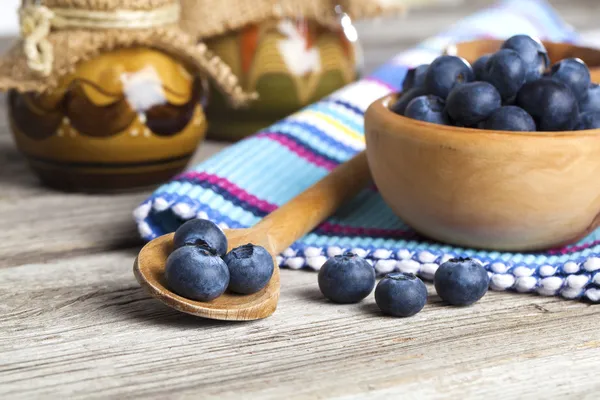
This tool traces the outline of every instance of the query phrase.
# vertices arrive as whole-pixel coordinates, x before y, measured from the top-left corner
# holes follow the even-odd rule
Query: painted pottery
[[[360,59],[356,31],[350,23],[343,29],[323,25],[308,19],[283,18],[250,24],[238,30],[220,35],[206,40],[207,46],[230,66],[246,92],[258,92],[259,98],[244,108],[231,108],[221,95],[213,91],[207,109],[207,115],[210,122],[209,137],[217,139],[239,139],[267,126],[326,96],[356,79],[359,73]]]
[[[9,91],[8,103],[11,126],[17,146],[26,157],[33,169],[45,184],[61,189],[93,191],[132,188],[158,184],[178,173],[186,166],[205,134],[207,124],[203,110],[206,93],[206,83],[169,55],[149,48],[124,48],[105,53],[77,65],[73,73],[63,77],[57,88],[41,93]]]

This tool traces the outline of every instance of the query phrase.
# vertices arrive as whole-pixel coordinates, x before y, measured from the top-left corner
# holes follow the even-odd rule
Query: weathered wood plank
[[[282,296],[278,311],[270,318],[252,323],[228,323],[198,319],[167,309],[140,290],[131,273],[134,252],[120,252],[81,257],[44,265],[30,265],[0,270],[0,355],[0,398],[89,397],[99,396],[160,398],[194,394],[209,398],[237,398],[242,392],[246,398],[322,398],[372,392],[372,398],[384,398],[392,394],[451,398],[478,397],[540,398],[592,394],[600,390],[596,372],[600,353],[599,308],[585,304],[538,296],[491,293],[470,309],[445,307],[435,295],[421,314],[409,319],[385,318],[378,313],[372,297],[360,305],[341,306],[326,302],[317,291],[316,274],[282,270]]]
[[[599,308],[582,303],[525,295],[490,293],[477,305],[464,309],[444,307],[435,295],[422,313],[411,319],[402,320],[380,317],[372,298],[357,306],[338,306],[323,301],[317,290],[316,274],[282,270],[282,298],[275,316],[255,323],[229,323],[201,320],[172,311],[149,297],[136,284],[131,270],[138,239],[129,213],[150,191],[107,196],[90,196],[52,192],[39,185],[12,144],[0,98],[0,265],[0,305],[0,398],[89,398],[93,397],[194,398],[344,398],[377,399],[400,398],[595,398],[600,389],[596,374],[600,352]],[[358,24],[365,48],[367,72],[399,51],[440,30],[491,1],[475,0],[456,6],[444,6],[415,12],[402,22],[365,22]],[[594,29],[600,4],[593,0],[553,0],[554,4],[568,22],[580,29]],[[220,149],[220,144],[206,143],[195,158],[199,160]]]

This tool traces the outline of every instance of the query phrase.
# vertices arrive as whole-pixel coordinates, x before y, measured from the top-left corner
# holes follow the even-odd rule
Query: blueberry
[[[587,90],[587,94],[580,102],[580,112],[600,112],[600,85],[592,83]]]
[[[436,272],[434,278],[434,285],[439,296],[445,301],[453,305],[460,306],[466,306],[475,303],[484,296],[488,289],[489,283],[488,273],[483,266],[471,259],[467,258],[456,258],[443,263]]]
[[[575,58],[569,58],[561,61],[552,66],[550,73],[550,77],[566,84],[572,91],[576,98],[580,101],[584,99],[587,95],[591,82],[590,72],[586,64],[582,60]]]
[[[446,55],[439,57],[433,61],[429,67],[425,76],[425,86],[429,94],[437,96],[445,100],[450,92],[455,86],[465,83],[472,82],[475,78],[474,73],[469,63],[459,57]]]
[[[414,315],[421,311],[426,303],[427,299],[427,289],[424,283],[419,278],[412,274],[398,273],[392,273],[386,275],[379,283],[375,291],[375,299],[379,308],[386,314],[397,317],[409,317]]]
[[[215,249],[218,255],[222,256],[226,254],[228,246],[226,237],[224,233],[216,224],[211,221],[203,219],[194,219],[186,222],[177,229],[174,236],[174,248],[176,249],[188,245],[203,245]]]
[[[319,288],[324,296],[334,302],[339,303],[356,303],[361,301],[371,293],[375,285],[376,279],[374,268],[365,260],[352,253],[349,252],[329,259],[322,267],[319,272],[318,277]]]
[[[600,129],[600,112],[585,112],[587,113],[582,113],[579,117],[578,123],[575,129],[579,130]]]
[[[486,119],[502,105],[501,96],[494,86],[486,82],[474,82],[458,86],[450,93],[447,100],[446,109],[451,118],[459,124],[465,126],[473,126]]]
[[[505,41],[502,48],[515,50],[521,57],[527,67],[527,72],[526,79],[528,82],[540,78],[550,65],[550,60],[547,51],[541,42],[538,40],[526,35],[516,35]]]
[[[491,58],[492,54],[487,54],[482,56],[473,63],[472,68],[474,72],[476,80],[481,81],[483,80],[486,65],[488,60]]]
[[[210,301],[218,297],[225,292],[229,283],[230,274],[226,264],[212,249],[206,247],[194,246],[184,246],[173,251],[167,259],[165,273],[165,278],[168,286],[172,291],[181,296],[189,299],[201,301]]]
[[[537,126],[539,131],[568,131],[573,129],[578,121],[579,111],[577,100],[570,89],[563,83],[550,78],[542,78],[536,81],[526,83],[518,94],[516,104],[522,108],[532,116]]]
[[[274,269],[274,265],[272,257],[263,247],[250,244],[235,248],[223,258],[229,269],[230,275],[229,286],[229,290],[236,293],[245,294],[250,294],[258,292],[266,286],[272,276]]]
[[[512,102],[525,82],[527,70],[524,62],[516,51],[508,49],[502,49],[491,56],[485,66],[482,80],[492,84],[499,92],[504,102]]]
[[[417,120],[444,125],[449,125],[449,121],[445,112],[444,111],[445,105],[443,100],[435,96],[430,95],[428,96],[421,96],[414,99],[409,103],[405,111],[405,116]]]
[[[420,87],[424,87],[426,73],[429,67],[429,64],[423,64],[409,70],[407,74],[403,83],[402,90],[404,92],[412,88]]]
[[[405,115],[406,108],[411,101],[417,97],[422,96],[426,94],[426,90],[423,88],[417,87],[419,88],[412,88],[407,91],[402,93],[401,95],[396,101],[389,109],[399,115]]]
[[[495,111],[488,119],[481,123],[480,128],[489,130],[506,131],[516,131],[529,132],[536,131],[536,125],[534,120],[526,111],[519,107],[515,106],[504,106]]]

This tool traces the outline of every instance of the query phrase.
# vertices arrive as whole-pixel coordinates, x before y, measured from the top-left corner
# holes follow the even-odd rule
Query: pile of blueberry
[[[174,250],[169,256],[166,263],[165,276],[169,289],[181,296],[189,299],[201,301],[210,301],[220,296],[227,290],[234,293],[245,294],[250,294],[258,292],[266,286],[274,272],[274,264],[271,255],[262,247],[249,244],[238,247],[227,253],[228,246],[227,239],[224,233],[217,225],[210,221],[201,219],[194,219],[185,223],[178,228],[174,236]]]
[[[481,57],[471,66],[467,61],[459,57],[448,55],[440,56],[428,65],[422,65],[410,70],[404,82],[402,96],[390,107],[393,112],[414,119],[437,124],[501,131],[562,131],[596,129],[600,127],[600,86],[591,82],[589,69],[582,60],[575,58],[565,58],[551,67],[547,51],[541,42],[527,35],[516,35],[505,41],[499,51]]]
[[[227,290],[234,293],[245,294],[256,293],[265,287],[271,278],[275,267],[271,255],[262,247],[250,244],[240,246],[227,253],[228,245],[224,232],[210,220],[194,219],[185,223],[178,228],[173,238],[174,250],[167,258],[165,276],[168,288],[182,297],[200,301],[210,301],[220,296]],[[324,296],[334,302],[343,304],[358,303],[369,295],[375,287],[376,275],[373,267],[364,259],[349,252],[331,258],[323,265],[318,274],[319,287]],[[489,281],[487,272],[479,263],[467,258],[451,259],[439,267],[435,275],[434,282],[437,292],[443,300],[453,305],[462,306],[473,304],[484,296],[488,289]],[[425,284],[413,274],[391,273],[382,278],[375,290],[375,300],[380,309],[386,314],[398,317],[410,317],[422,310],[427,301],[427,290]]]
[[[321,268],[318,275],[318,283],[322,294],[331,301],[342,304],[358,303],[365,298],[372,292],[376,282],[376,276],[373,267],[365,260],[349,252],[329,259]],[[470,258],[456,258],[443,263],[436,272],[434,278],[434,286],[441,299],[454,306],[465,306],[473,304],[482,298],[488,290],[489,282],[489,277],[485,268]],[[421,311],[427,302],[427,289],[422,280],[412,274],[400,273],[389,273],[377,285],[375,292],[376,303],[383,313],[397,317],[410,317]]]

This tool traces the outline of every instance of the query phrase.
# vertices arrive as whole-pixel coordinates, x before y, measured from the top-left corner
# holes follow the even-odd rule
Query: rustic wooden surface
[[[404,320],[381,317],[371,297],[361,305],[339,306],[324,301],[318,293],[315,273],[281,270],[281,300],[277,312],[268,319],[250,323],[231,323],[203,320],[172,311],[142,292],[132,275],[132,264],[140,245],[130,212],[149,192],[94,196],[58,193],[39,186],[14,147],[6,125],[4,98],[0,98],[0,263],[0,398],[190,398],[355,398],[368,399],[407,398],[597,398],[600,388],[597,373],[600,363],[599,306],[528,295],[490,293],[478,304],[465,310],[444,306],[432,291],[432,300],[418,316]],[[360,27],[366,51],[367,70],[489,2],[477,0],[415,12],[406,20],[363,23]],[[553,3],[570,23],[581,30],[596,29],[599,3],[593,0],[558,0]],[[205,143],[197,154],[196,162],[222,148],[223,144]]]

